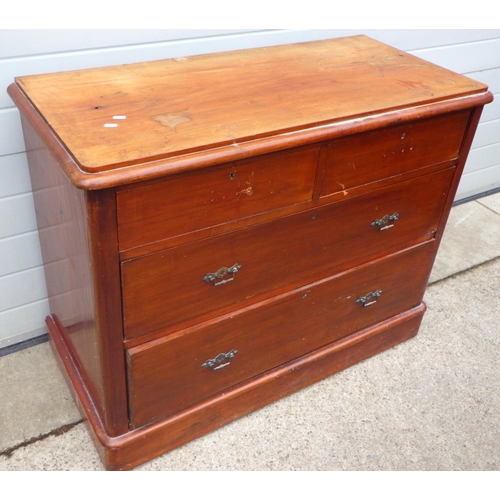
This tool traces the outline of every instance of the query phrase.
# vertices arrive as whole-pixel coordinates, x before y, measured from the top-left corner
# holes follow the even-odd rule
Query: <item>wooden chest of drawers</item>
[[[8,91],[21,113],[30,168],[51,309],[47,322],[52,344],[104,462],[109,469],[129,469],[415,335],[425,309],[422,299],[437,249],[483,106],[493,99],[486,86],[364,37],[339,39],[81,71],[18,78]]]

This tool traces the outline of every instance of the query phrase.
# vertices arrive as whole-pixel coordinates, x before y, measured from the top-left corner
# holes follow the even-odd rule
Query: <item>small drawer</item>
[[[308,148],[263,156],[259,158],[232,163],[221,167],[208,169],[177,176],[164,181],[119,191],[117,195],[118,230],[120,250],[124,250],[235,220],[267,212],[291,205],[311,200],[319,152],[319,148]]]
[[[450,168],[357,197],[351,198],[221,236],[206,239],[121,263],[125,338],[132,339],[153,332],[162,335],[181,327],[185,327],[306,284],[420,242],[431,239],[438,225],[454,171]]]
[[[434,255],[434,243],[430,242],[309,286],[264,302],[257,307],[247,308],[192,329],[127,350],[129,398],[132,424],[136,428],[184,409],[241,382],[333,342],[341,338],[415,307],[421,303]]]
[[[352,188],[384,179],[457,158],[469,117],[469,110],[433,118],[412,122],[399,126],[358,134],[332,142],[327,149],[326,166],[320,196],[326,196],[339,192],[345,192]]]

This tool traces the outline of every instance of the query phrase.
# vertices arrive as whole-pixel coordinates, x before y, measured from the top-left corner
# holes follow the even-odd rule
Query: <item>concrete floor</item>
[[[138,470],[260,470],[323,470],[334,471],[357,470],[500,470],[500,257],[500,193],[453,208],[425,298],[428,309],[417,337],[248,416],[236,422],[141,466]],[[78,470],[103,470],[100,461],[52,356],[48,344],[44,343],[0,358],[0,471]]]

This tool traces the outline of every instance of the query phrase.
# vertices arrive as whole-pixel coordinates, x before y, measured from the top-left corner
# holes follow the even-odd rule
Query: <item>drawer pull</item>
[[[380,297],[382,293],[382,289],[381,291],[380,289],[373,292],[371,292],[362,297],[359,297],[356,301],[356,303],[358,303],[365,307],[375,304],[377,301],[378,297]]]
[[[236,263],[229,268],[225,267],[220,268],[217,272],[213,273],[208,273],[201,279],[207,282],[212,283],[216,286],[224,284],[233,280],[235,275],[242,266]],[[225,277],[230,276],[227,278]]]
[[[222,353],[218,355],[213,359],[209,359],[202,364],[202,367],[209,368],[214,371],[223,368],[231,363],[231,361],[238,352],[235,348],[226,354]]]
[[[399,215],[397,212],[391,215],[386,215],[380,219],[377,219],[371,223],[371,226],[377,228],[382,231],[390,228],[394,226],[394,222],[399,219]]]

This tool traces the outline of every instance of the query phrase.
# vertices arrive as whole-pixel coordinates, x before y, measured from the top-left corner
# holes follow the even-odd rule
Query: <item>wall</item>
[[[485,109],[457,198],[462,198],[481,193],[500,186],[500,74],[500,30],[308,30],[180,30],[0,30],[0,88],[6,89],[16,76],[126,63],[236,49],[337,37],[362,33],[428,60],[488,84],[497,99]],[[18,113],[4,89],[0,95],[0,348],[33,338],[46,332],[43,319],[48,312],[45,285],[26,158]]]

